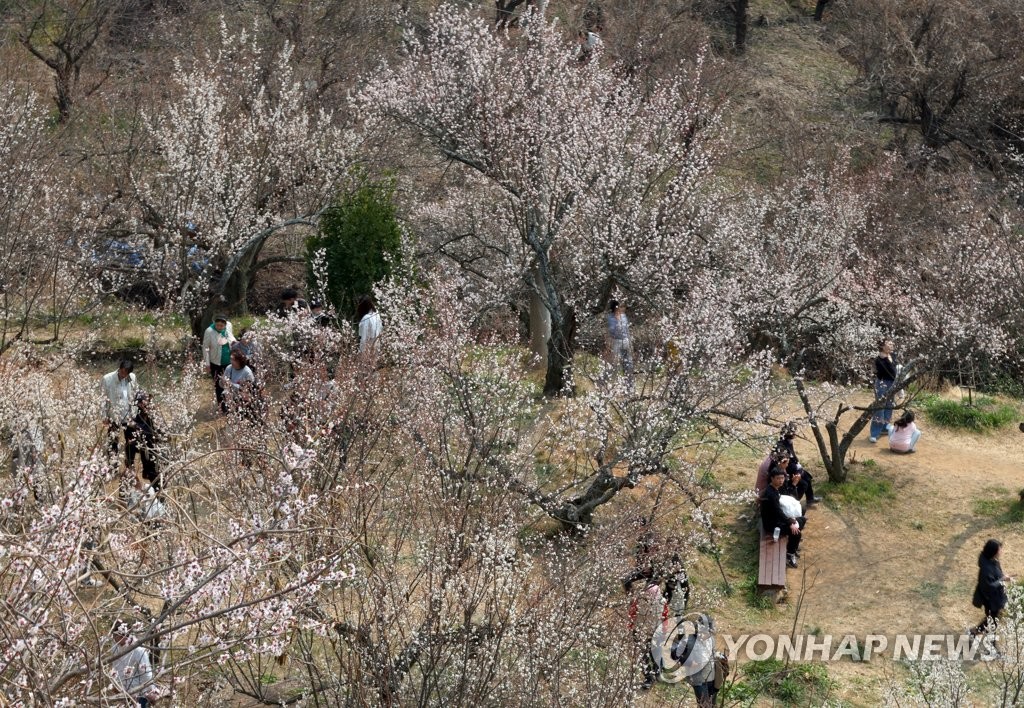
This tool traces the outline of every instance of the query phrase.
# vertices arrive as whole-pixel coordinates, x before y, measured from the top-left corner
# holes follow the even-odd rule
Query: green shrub
[[[998,525],[1012,525],[1024,522],[1024,503],[1021,499],[1024,492],[1017,496],[1011,496],[1007,489],[999,487],[989,487],[982,491],[995,496],[978,498],[973,501],[973,512],[975,516],[991,519]]]
[[[881,475],[879,465],[869,458],[862,463],[866,474],[849,475],[845,482],[838,484],[827,482],[817,485],[825,499],[825,504],[833,508],[840,509],[844,508],[859,509],[871,507],[895,498],[894,486],[890,479]]]
[[[761,697],[770,697],[786,705],[819,705],[827,698],[833,684],[824,665],[813,663],[797,663],[786,666],[780,659],[772,659],[748,661],[740,666],[740,674],[735,681],[723,687],[725,703],[750,703]]]
[[[312,264],[314,256],[320,249],[325,249],[327,272],[327,295],[342,320],[354,316],[359,297],[372,291],[373,285],[388,275],[400,256],[401,234],[393,201],[394,187],[393,178],[379,181],[365,180],[354,192],[339,197],[321,218],[319,234],[308,239],[306,245],[308,292],[314,292],[316,287]]]
[[[982,432],[996,429],[1006,426],[1017,418],[1018,412],[1013,406],[998,402],[991,398],[983,396],[976,397],[973,405],[963,402],[952,401],[935,396],[929,396],[921,399],[920,404],[930,421],[944,427]]]

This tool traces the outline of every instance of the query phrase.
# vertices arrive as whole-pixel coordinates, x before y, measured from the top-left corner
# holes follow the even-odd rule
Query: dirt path
[[[883,440],[871,445],[865,431],[850,450],[857,461],[875,460],[877,473],[860,463],[853,468],[852,476],[879,474],[893,481],[896,498],[875,509],[853,510],[820,505],[809,512],[800,571],[789,571],[790,602],[767,614],[736,607],[731,600],[721,619],[722,631],[734,633],[788,633],[793,625],[795,600],[804,582],[808,584],[797,630],[841,637],[846,634],[959,633],[982,618],[970,602],[977,571],[976,559],[985,540],[993,536],[1005,542],[1002,564],[1007,573],[1024,576],[1024,524],[979,511],[1007,508],[1024,485],[1024,437],[1015,426],[990,435],[965,434],[933,426],[925,419],[921,426],[924,432],[915,455],[890,454]],[[893,668],[877,661],[867,666],[847,661],[829,664],[829,674],[841,681],[840,697],[856,705],[875,705],[883,676]],[[797,440],[797,455],[813,471],[822,470],[812,439]]]

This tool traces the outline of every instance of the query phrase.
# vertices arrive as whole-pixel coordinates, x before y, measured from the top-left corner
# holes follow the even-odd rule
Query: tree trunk
[[[531,292],[529,302],[529,323],[530,345],[531,352],[542,361],[548,361],[548,341],[551,336],[552,331],[550,314],[544,305],[538,293],[540,288],[539,273],[535,267],[533,277],[538,292]]]
[[[250,242],[245,253],[228,265],[222,276],[211,283],[210,290],[205,306],[193,314],[191,320],[192,331],[195,336],[201,336],[216,314],[244,313],[248,310],[246,302],[249,286],[254,275],[253,269],[266,241],[266,238]]]
[[[582,495],[571,500],[564,502],[551,516],[561,522],[564,528],[568,530],[589,526],[593,523],[593,513],[596,508],[610,501],[623,487],[631,487],[635,484],[627,477],[615,477],[609,468],[601,471]]]
[[[735,26],[735,51],[737,55],[745,53],[747,41],[749,22],[749,0],[734,0]]]
[[[885,395],[880,398],[876,397],[868,407],[862,410],[857,418],[842,437],[839,436],[839,426],[842,415],[854,409],[844,403],[840,403],[833,418],[825,421],[824,426],[827,436],[827,441],[821,431],[816,413],[805,390],[803,380],[799,378],[794,379],[795,386],[811,425],[812,432],[815,438],[821,459],[831,482],[841,483],[846,481],[847,473],[845,462],[850,447],[856,438],[870,423],[873,416],[877,411],[893,407],[893,399],[898,391],[907,387],[918,379],[918,374],[912,371],[913,361],[904,368],[903,373]],[[905,400],[901,408],[908,404]]]
[[[827,5],[829,4],[830,0],[817,0],[813,18],[815,22],[820,22],[823,18],[823,14]]]
[[[55,101],[58,111],[58,122],[64,123],[69,119],[71,110],[73,103],[73,92],[75,80],[75,72],[74,68],[68,65],[64,65],[55,71],[54,76],[55,91],[56,91]]]
[[[547,369],[544,388],[544,395],[551,397],[566,393],[571,396],[574,392],[571,382],[571,364],[574,350],[576,329],[576,317],[574,308],[562,305],[560,312],[550,313],[552,317],[551,329],[552,333],[548,348]]]

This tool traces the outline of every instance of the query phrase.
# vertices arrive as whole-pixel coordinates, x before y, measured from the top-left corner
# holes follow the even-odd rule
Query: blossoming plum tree
[[[495,303],[527,291],[533,300],[531,328],[547,366],[544,393],[555,396],[572,386],[567,370],[573,359],[578,314],[600,312],[615,288],[632,293],[634,309],[657,311],[689,288],[687,281],[706,249],[698,231],[706,204],[696,199],[711,163],[713,131],[718,118],[700,84],[700,60],[646,92],[636,80],[622,76],[597,58],[581,61],[576,48],[540,7],[527,9],[515,30],[500,31],[469,11],[445,4],[432,17],[426,37],[408,33],[408,56],[394,67],[384,67],[372,77],[358,99],[368,126],[394,137],[405,137],[414,150],[424,150],[456,166],[436,202],[425,195],[429,239],[436,252],[461,264],[491,290]]]
[[[278,254],[263,256],[265,246],[274,235],[299,227],[310,227],[344,183],[347,167],[346,135],[333,121],[332,116],[309,106],[301,83],[293,74],[287,45],[272,63],[273,71],[261,71],[260,46],[246,33],[232,34],[222,25],[222,46],[190,66],[178,59],[174,79],[177,91],[165,104],[146,114],[149,150],[131,164],[127,188],[134,202],[128,230],[146,240],[147,275],[155,281],[168,304],[190,316],[194,333],[200,333],[216,310],[243,307],[250,282],[259,270],[277,261],[302,258]]]

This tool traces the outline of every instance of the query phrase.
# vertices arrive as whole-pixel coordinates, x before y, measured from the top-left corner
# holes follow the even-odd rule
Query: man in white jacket
[[[153,671],[148,650],[142,646],[138,646],[120,656],[116,656],[122,652],[130,643],[131,639],[126,626],[123,622],[117,622],[112,632],[114,643],[112,651],[116,657],[112,662],[115,680],[119,688],[134,700],[138,706],[145,708],[151,703],[147,694],[152,691]]]
[[[231,344],[235,342],[231,323],[223,316],[218,315],[204,333],[203,344],[203,362],[207,367],[214,383],[216,401],[219,409],[222,413],[227,411],[222,382],[225,367],[230,364],[230,352]]]
[[[116,456],[119,450],[119,441],[125,434],[125,428],[137,413],[135,401],[139,389],[133,369],[133,362],[129,359],[124,359],[119,364],[118,369],[102,376],[101,389],[105,397],[105,416],[108,427],[110,453]]]

